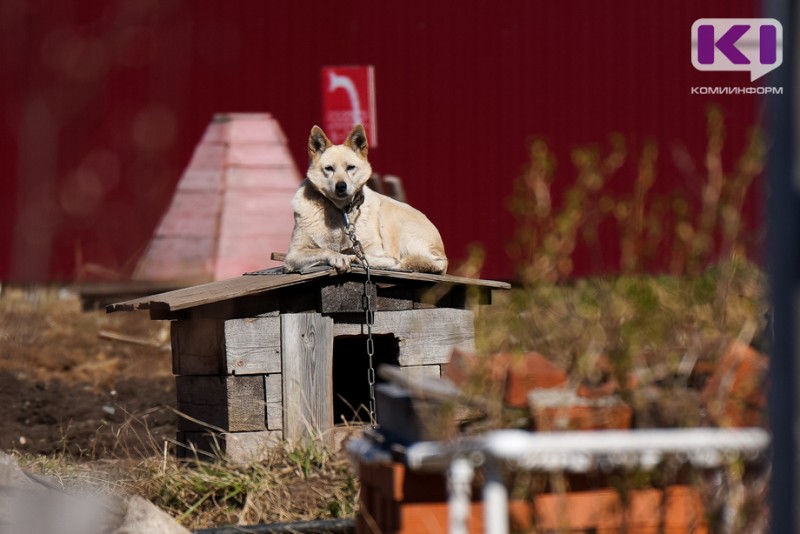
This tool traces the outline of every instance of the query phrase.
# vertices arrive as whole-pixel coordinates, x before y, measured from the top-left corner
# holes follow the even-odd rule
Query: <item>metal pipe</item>
[[[698,467],[712,467],[723,465],[732,456],[755,457],[764,452],[770,443],[769,433],[759,428],[737,429],[696,428],[692,429],[658,429],[619,431],[545,432],[534,433],[517,430],[502,430],[489,433],[484,436],[448,442],[423,442],[410,445],[406,451],[406,459],[410,468],[445,471],[455,456],[468,456],[473,453],[482,453],[526,470],[584,472],[594,468],[633,467],[649,468],[667,456],[672,456]]]
[[[508,493],[503,476],[504,467],[543,472],[587,472],[594,469],[606,470],[621,467],[650,469],[668,457],[701,468],[721,467],[738,458],[755,459],[766,452],[770,441],[769,434],[761,428],[738,429],[697,428],[693,429],[663,429],[620,431],[552,432],[533,433],[516,430],[498,430],[480,437],[446,442],[423,442],[412,445],[406,450],[406,459],[410,468],[441,471],[448,470],[455,479],[454,471],[471,470],[482,461],[485,478],[483,490],[484,524],[485,532],[493,534],[506,534],[509,530]],[[451,532],[464,532],[464,523],[455,524],[462,517],[463,495],[451,496],[450,505],[459,507],[459,511],[450,510]]]
[[[495,534],[507,534],[509,530],[508,503],[508,494],[503,477],[503,471],[501,463],[498,459],[492,456],[487,456],[484,465],[484,469],[486,478],[483,489],[484,532]]]
[[[458,457],[452,460],[448,473],[448,528],[449,534],[467,534],[470,513],[471,491],[471,486],[474,475],[474,469],[472,463],[464,457]]]

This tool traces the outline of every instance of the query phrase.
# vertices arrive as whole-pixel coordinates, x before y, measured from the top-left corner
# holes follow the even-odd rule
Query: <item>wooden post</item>
[[[289,443],[296,443],[320,436],[327,440],[331,440],[333,415],[332,400],[333,319],[316,313],[281,315],[281,334],[284,406],[284,421],[283,425],[284,437]]]

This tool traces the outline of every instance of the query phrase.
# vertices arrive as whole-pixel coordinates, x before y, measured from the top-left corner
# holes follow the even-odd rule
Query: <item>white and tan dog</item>
[[[426,216],[409,205],[375,192],[365,185],[373,172],[367,158],[368,146],[366,134],[361,124],[352,129],[343,145],[334,145],[317,125],[312,128],[308,142],[310,162],[306,180],[302,183],[293,200],[295,223],[288,252],[284,261],[288,271],[300,271],[316,265],[330,265],[340,272],[350,271],[351,263],[358,263],[352,243],[346,232],[346,220],[354,224],[355,232],[370,267],[382,269],[399,269],[441,274],[446,272],[448,262],[439,232]]]

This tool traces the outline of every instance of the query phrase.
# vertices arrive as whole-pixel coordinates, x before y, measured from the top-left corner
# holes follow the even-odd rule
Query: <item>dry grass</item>
[[[699,276],[629,276],[584,279],[568,285],[545,284],[500,295],[496,306],[479,310],[476,335],[481,353],[538,351],[569,371],[573,383],[597,382],[597,358],[608,357],[614,376],[635,408],[637,425],[641,427],[668,426],[695,426],[701,423],[699,409],[676,410],[675,401],[697,402],[697,384],[689,383],[697,365],[714,364],[733,340],[763,342],[766,321],[765,278],[756,266],[741,260],[716,265]],[[653,392],[648,386],[659,384],[661,395],[656,399],[648,398]]]
[[[310,446],[303,448],[278,447],[260,461],[246,464],[233,463],[223,458],[188,463],[176,460],[169,450],[166,456],[154,456],[142,460],[124,459],[77,463],[65,456],[17,455],[17,461],[23,469],[48,478],[63,487],[89,490],[96,494],[114,493],[140,496],[150,501],[174,517],[187,528],[198,529],[224,525],[249,525],[274,522],[349,517],[354,516],[358,493],[358,482],[344,453],[335,453],[322,447]]]

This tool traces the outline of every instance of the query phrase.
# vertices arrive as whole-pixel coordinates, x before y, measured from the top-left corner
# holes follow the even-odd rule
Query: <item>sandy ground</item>
[[[78,296],[71,290],[47,288],[4,288],[0,295],[0,449],[39,454],[65,453],[73,457],[89,459],[138,457],[158,454],[166,439],[174,438],[176,417],[174,411],[175,395],[170,352],[161,347],[169,343],[168,324],[151,321],[145,312],[108,314],[103,311],[82,312]],[[128,336],[141,341],[144,345],[107,339],[100,335],[105,332]]]

